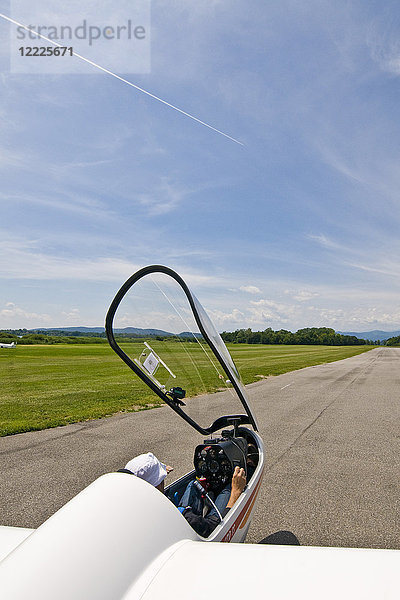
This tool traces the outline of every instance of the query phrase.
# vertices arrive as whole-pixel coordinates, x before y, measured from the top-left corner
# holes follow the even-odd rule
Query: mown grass
[[[241,377],[246,385],[258,379],[257,375],[267,376],[272,375],[278,375],[306,367],[335,361],[351,357],[370,350],[375,346],[336,346],[290,345],[254,345],[238,344],[229,346],[232,355],[240,371]]]
[[[158,397],[148,389],[114,353],[108,346],[100,345],[19,346],[15,349],[0,349],[0,436],[41,429],[108,416],[117,412],[142,410],[160,405]],[[231,352],[245,383],[255,381],[261,376],[275,375],[304,367],[342,359],[367,351],[372,347],[280,346],[248,345],[230,345]],[[184,366],[183,384],[188,386],[191,395],[218,389],[218,383],[210,371],[202,371],[203,384],[196,383],[193,365],[179,345],[169,347],[168,364],[173,364],[174,355],[179,352]],[[196,365],[205,365],[203,349],[192,344]],[[132,353],[138,355],[140,345],[131,344]],[[159,347],[163,349],[163,358],[167,355],[166,345]]]

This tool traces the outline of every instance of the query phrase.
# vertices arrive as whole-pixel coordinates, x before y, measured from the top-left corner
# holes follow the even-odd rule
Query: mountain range
[[[371,340],[374,341],[379,340],[384,341],[392,337],[400,336],[400,330],[390,332],[386,332],[381,330],[370,330],[372,331],[360,332],[351,332],[337,331],[338,334],[355,336],[361,339]],[[189,332],[183,332],[176,334],[156,329],[145,329],[130,327],[115,329],[114,332],[120,334],[125,334],[161,336],[169,336],[178,335],[182,337],[193,335]],[[32,333],[45,332],[50,332],[54,331],[61,332],[98,333],[105,333],[105,327],[59,327],[57,328],[39,328],[28,330]]]
[[[164,337],[177,335],[181,337],[186,337],[194,335],[190,332],[183,332],[176,334],[156,329],[146,329],[131,327],[124,328],[117,328],[112,331],[118,334],[130,334],[142,336],[162,336]],[[57,328],[38,328],[29,330],[30,333],[59,332],[69,332],[67,333],[75,332],[84,334],[85,333],[93,333],[104,334],[106,328],[102,327],[61,327]],[[200,337],[200,333],[195,335]]]
[[[346,332],[338,331],[339,334],[346,335],[355,336],[360,339],[365,339],[375,341],[377,340],[384,341],[390,338],[400,336],[400,330],[389,332],[378,330],[371,330],[373,331],[361,332]]]

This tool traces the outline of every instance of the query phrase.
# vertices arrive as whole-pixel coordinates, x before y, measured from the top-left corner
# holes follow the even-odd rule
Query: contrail
[[[236,143],[243,146],[245,144],[199,119],[196,117],[185,111],[138,86],[90,60],[73,51],[73,55],[100,70],[123,82],[141,92],[160,102],[186,116],[204,126],[218,133]],[[55,46],[62,47],[60,44],[35,31],[35,30],[28,27],[1,13],[0,12],[0,17],[26,30],[31,32]]]

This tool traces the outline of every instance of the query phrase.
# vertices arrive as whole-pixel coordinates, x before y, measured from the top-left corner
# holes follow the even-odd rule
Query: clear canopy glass
[[[220,416],[243,413],[243,407],[250,414],[246,391],[241,381],[239,373],[225,344],[198,300],[191,294],[193,309],[183,288],[173,277],[165,273],[155,272],[144,275],[131,286],[119,304],[113,320],[113,334],[117,344],[143,374],[160,390],[175,400],[183,411],[202,428],[206,428]],[[222,360],[218,359],[210,347],[206,338],[210,340]],[[240,390],[241,399],[234,386]]]

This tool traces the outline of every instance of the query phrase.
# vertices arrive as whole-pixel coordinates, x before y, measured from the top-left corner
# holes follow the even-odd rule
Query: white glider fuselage
[[[398,599],[398,572],[400,564],[400,551],[245,544],[208,543],[197,535],[174,505],[155,488],[136,477],[119,472],[101,476],[34,531],[0,527],[0,555],[5,544],[9,553],[0,564],[0,597],[10,600],[112,600],[188,600],[203,600],[208,589],[218,598],[227,595],[230,599],[269,597],[279,600],[359,599],[368,600],[379,598]]]

